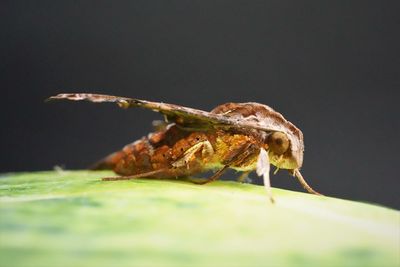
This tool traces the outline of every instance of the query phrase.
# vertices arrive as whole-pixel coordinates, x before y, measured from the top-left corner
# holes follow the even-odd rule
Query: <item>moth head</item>
[[[226,103],[215,108],[211,113],[219,114],[234,121],[238,128],[247,128],[261,130],[265,145],[264,149],[268,150],[269,162],[280,168],[292,170],[298,169],[302,166],[303,160],[304,145],[302,132],[297,127],[287,120],[279,113],[274,110],[269,106],[253,102],[248,102],[246,103]]]
[[[268,153],[270,160],[271,164],[283,169],[298,169],[301,167],[303,160],[303,151],[304,149],[302,136],[301,132],[283,131],[274,131],[269,134],[266,138],[266,143],[268,147]]]
[[[284,154],[289,148],[290,144],[289,140],[285,133],[281,132],[273,132],[268,136],[267,141],[269,148],[274,154],[279,155],[279,156]]]

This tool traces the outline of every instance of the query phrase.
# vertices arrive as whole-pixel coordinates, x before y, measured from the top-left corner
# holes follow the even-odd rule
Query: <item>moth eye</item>
[[[280,155],[286,152],[289,147],[289,141],[287,137],[284,133],[280,132],[274,132],[268,137],[268,141],[267,141],[270,148],[274,153]]]

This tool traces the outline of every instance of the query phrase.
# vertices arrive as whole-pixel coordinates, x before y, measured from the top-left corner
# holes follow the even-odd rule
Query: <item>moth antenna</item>
[[[303,187],[305,189],[310,193],[317,195],[323,196],[323,195],[311,188],[307,183],[298,169],[294,169],[293,172],[293,174],[298,180]]]
[[[273,175],[276,175],[280,169],[280,167],[276,167],[275,172],[274,170]]]

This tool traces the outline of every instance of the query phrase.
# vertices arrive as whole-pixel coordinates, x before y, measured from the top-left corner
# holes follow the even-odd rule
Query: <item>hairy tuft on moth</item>
[[[70,93],[53,96],[47,100],[59,100],[64,99],[76,101],[88,101],[96,103],[110,102],[115,103],[122,108],[141,107],[164,114],[164,123],[154,122],[155,131],[147,136],[127,145],[121,150],[113,153],[97,163],[93,169],[111,169],[120,176],[114,177],[107,177],[102,180],[108,181],[147,178],[161,179],[182,178],[211,170],[217,171],[205,181],[192,181],[199,184],[204,184],[217,180],[227,169],[231,168],[244,173],[240,178],[241,182],[247,174],[254,171],[263,178],[268,197],[273,204],[274,200],[271,192],[270,181],[270,163],[280,169],[286,169],[294,175],[305,189],[310,193],[321,195],[308,185],[299,171],[303,162],[304,144],[302,132],[279,113],[268,106],[254,102],[240,103],[228,103],[217,106],[211,112],[170,104],[115,96],[85,93]]]

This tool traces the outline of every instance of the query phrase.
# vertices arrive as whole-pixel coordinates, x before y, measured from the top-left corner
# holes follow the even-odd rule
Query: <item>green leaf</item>
[[[400,211],[368,204],[277,189],[273,189],[276,204],[270,204],[262,186],[231,182],[216,182],[205,185],[197,185],[181,181],[152,180],[148,179],[108,182],[101,181],[100,177],[111,176],[111,172],[67,171],[63,172],[40,172],[3,175],[0,180],[0,266],[208,266],[399,266],[400,236]]]

